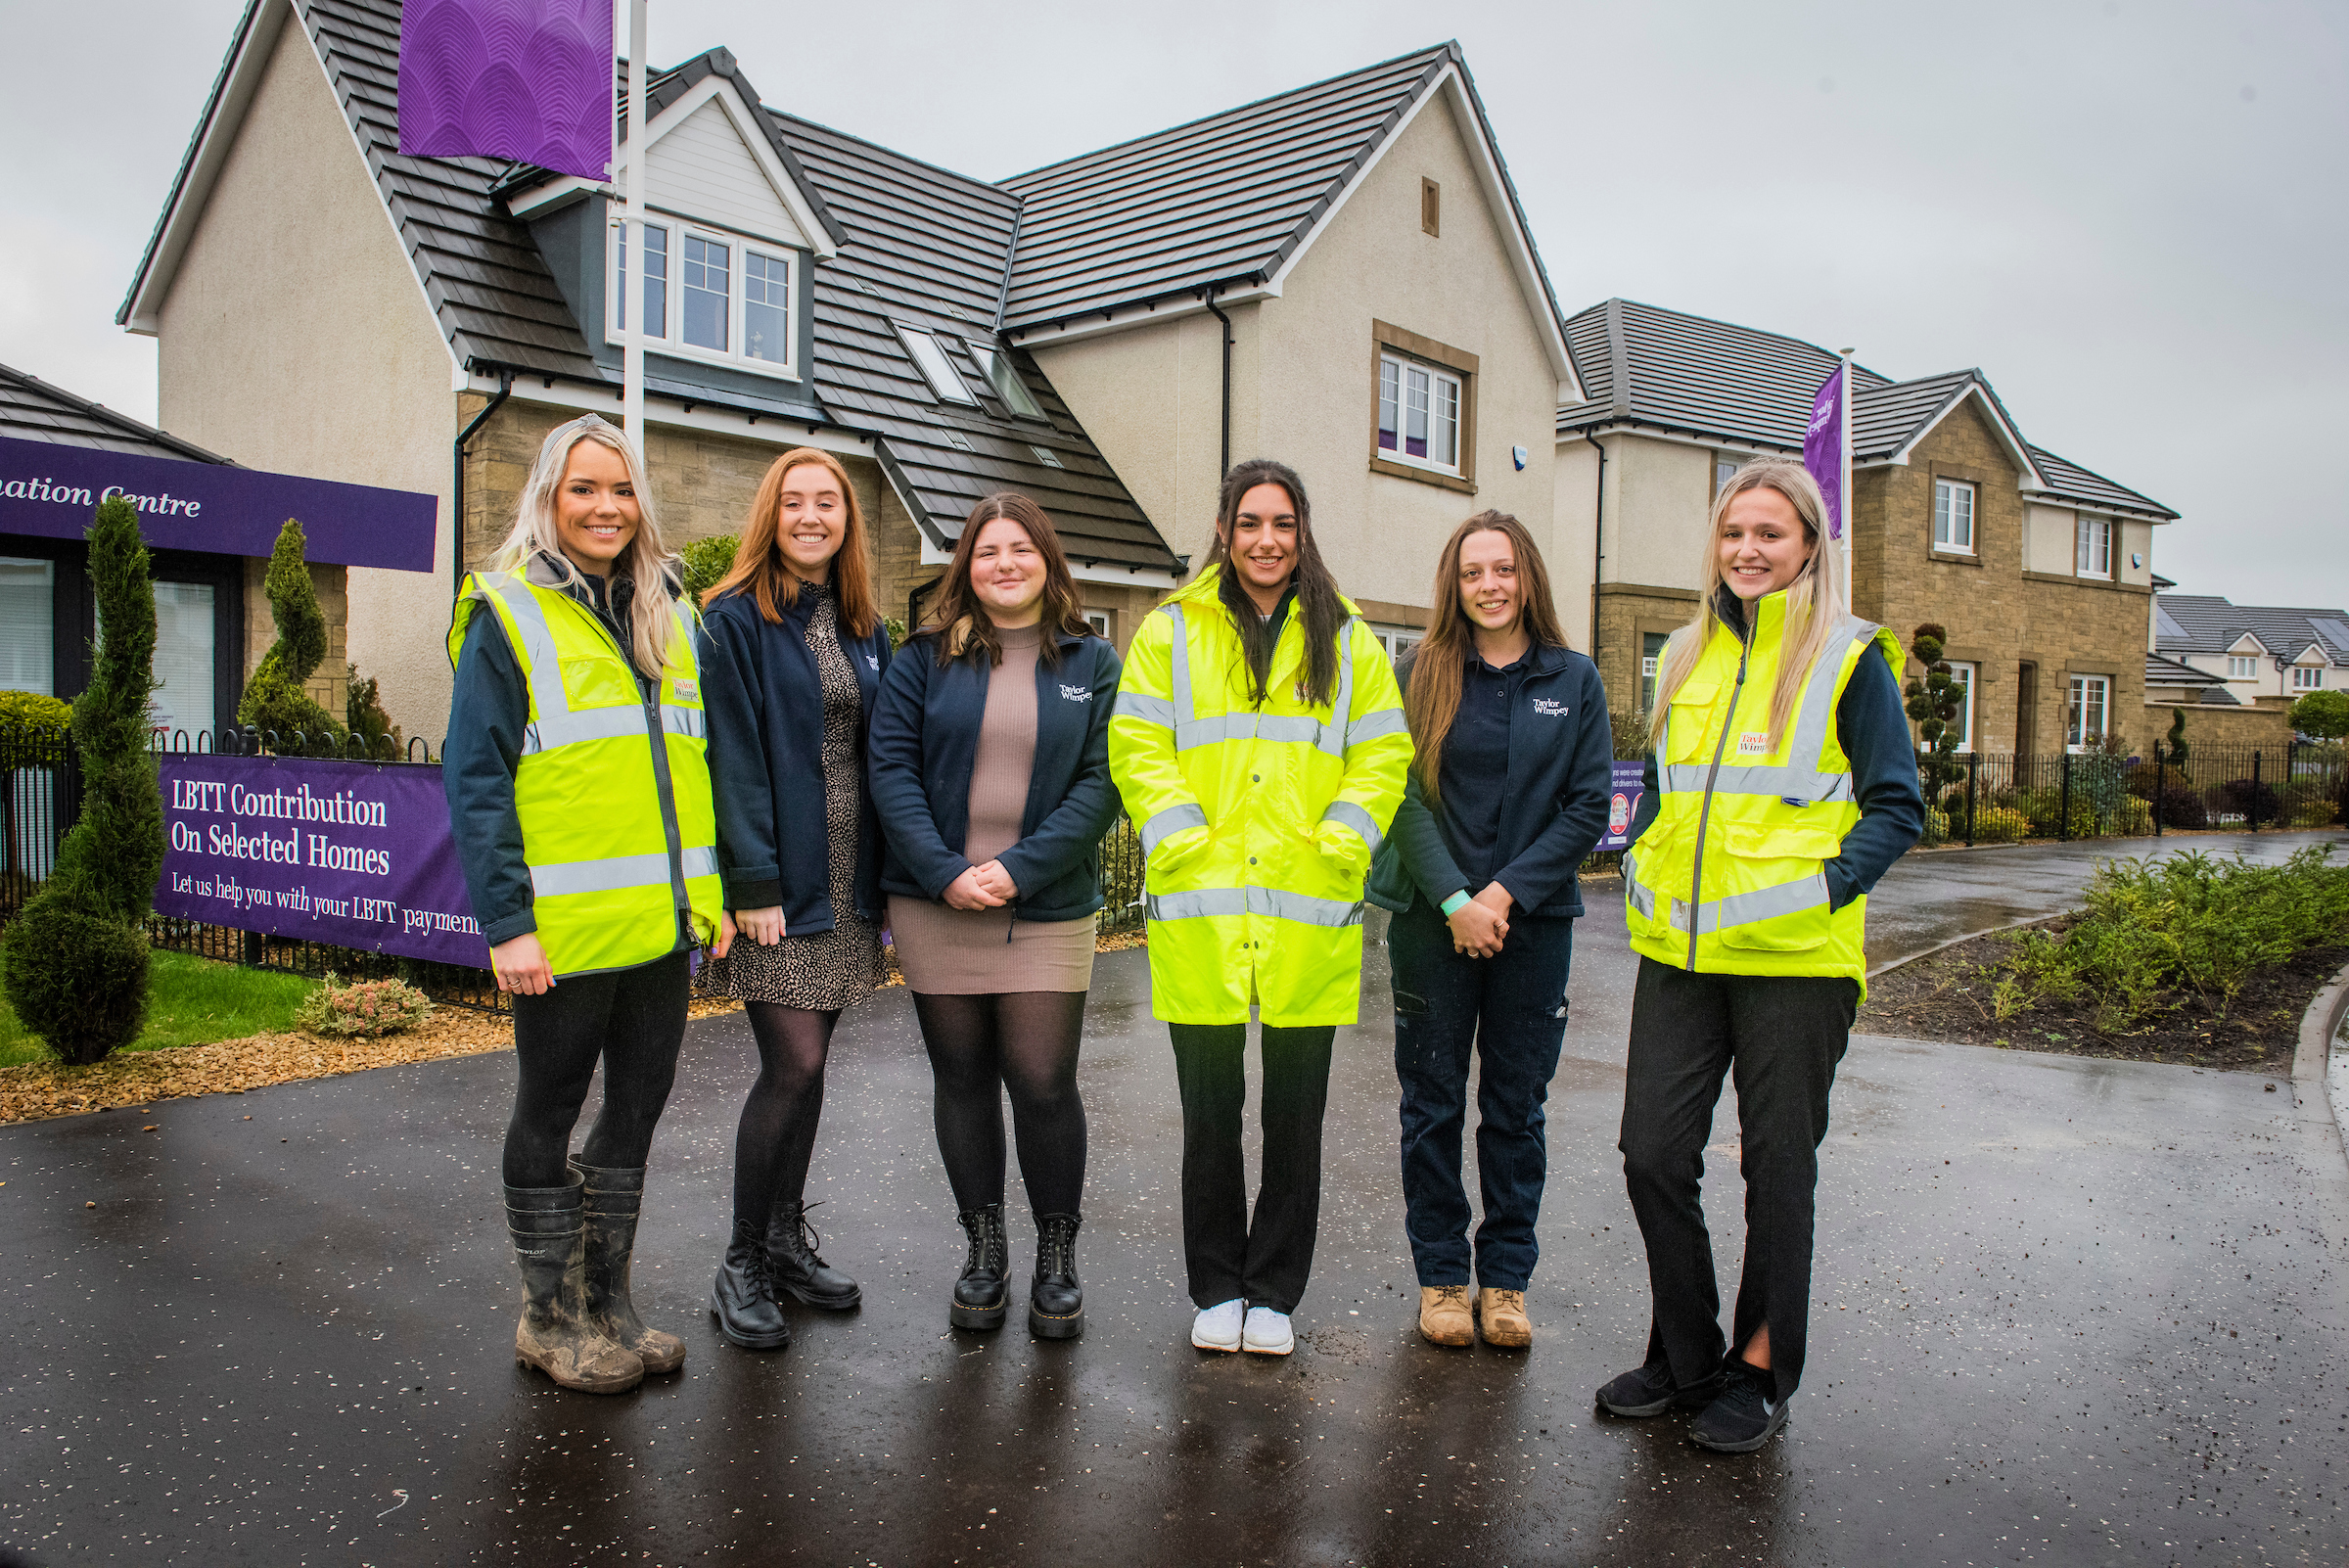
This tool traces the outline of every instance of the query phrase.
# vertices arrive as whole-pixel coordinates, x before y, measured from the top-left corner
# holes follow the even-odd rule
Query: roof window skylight
[[[1031,449],[1041,463],[1048,467],[1056,469],[1064,469],[1065,465],[1055,452],[1044,446],[1031,443]]]
[[[1041,420],[1046,417],[1022,381],[1008,354],[989,346],[974,343],[969,346],[972,355],[993,390],[1015,416]]]
[[[978,400],[932,333],[898,323],[896,328],[934,392],[941,399],[976,406]]]

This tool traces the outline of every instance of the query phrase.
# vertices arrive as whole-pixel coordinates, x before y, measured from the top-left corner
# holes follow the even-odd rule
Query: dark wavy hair
[[[1002,660],[999,633],[973,588],[973,557],[979,535],[988,522],[1006,520],[1025,530],[1045,565],[1041,658],[1048,666],[1059,664],[1058,634],[1086,635],[1089,631],[1067,560],[1050,519],[1035,501],[1019,492],[1001,491],[985,496],[972,510],[959,536],[944,580],[920,630],[935,641],[937,662],[942,668],[955,659],[984,657],[990,669]]]
[[[1338,665],[1337,636],[1349,614],[1319,552],[1311,528],[1310,504],[1302,481],[1291,467],[1275,460],[1261,458],[1238,463],[1226,473],[1221,487],[1215,536],[1206,565],[1220,567],[1219,597],[1238,631],[1249,671],[1252,704],[1264,703],[1279,627],[1261,617],[1230,560],[1229,542],[1243,496],[1258,484],[1276,484],[1288,494],[1297,520],[1297,562],[1294,570],[1295,613],[1301,618],[1306,659],[1298,694],[1308,707],[1327,707],[1336,688]]]

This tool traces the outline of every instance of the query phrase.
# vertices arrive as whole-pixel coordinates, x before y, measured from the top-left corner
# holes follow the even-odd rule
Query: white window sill
[[[739,356],[665,340],[647,339],[644,344],[645,351],[696,363],[743,371],[772,379],[798,382],[803,379],[796,367],[771,361]],[[625,350],[625,339],[612,336],[607,339],[608,346]]]

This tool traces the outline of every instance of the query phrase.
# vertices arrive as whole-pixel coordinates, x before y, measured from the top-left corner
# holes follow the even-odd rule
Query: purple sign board
[[[376,952],[486,968],[489,952],[474,916],[456,856],[440,767],[264,757],[172,754],[159,759],[167,847],[154,903],[157,914]]]
[[[397,77],[399,147],[401,154],[439,158],[503,158],[593,180],[611,173],[615,118],[614,0],[408,0],[402,11]]]
[[[1610,852],[1623,850],[1629,842],[1629,831],[1643,794],[1644,760],[1618,761],[1612,761],[1608,815],[1605,832],[1593,848],[1599,852]]]
[[[433,571],[438,501],[433,495],[270,473],[228,465],[149,456],[46,441],[0,438],[0,532],[73,539],[84,538],[99,501],[120,494],[137,509],[142,535],[152,548],[267,557],[289,517],[302,523],[308,561],[420,572]]]
[[[1804,449],[1804,466],[1819,486],[1825,501],[1829,539],[1842,538],[1844,510],[1842,491],[1842,400],[1844,393],[1844,369],[1840,366],[1818,391],[1807,429]]]

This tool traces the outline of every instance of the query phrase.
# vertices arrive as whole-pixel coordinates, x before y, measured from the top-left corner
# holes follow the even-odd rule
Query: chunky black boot
[[[644,1360],[601,1332],[587,1313],[584,1300],[584,1252],[581,1187],[576,1183],[557,1188],[504,1188],[509,1230],[526,1289],[526,1308],[516,1329],[516,1362],[539,1368],[561,1387],[592,1393],[621,1393],[639,1385],[645,1373]]]
[[[1083,1297],[1074,1259],[1074,1242],[1082,1220],[1076,1213],[1039,1216],[1036,1261],[1031,1291],[1029,1321],[1034,1336],[1049,1339],[1079,1338],[1083,1328]]]
[[[1002,1206],[999,1202],[961,1212],[957,1218],[969,1240],[967,1263],[953,1289],[949,1318],[954,1327],[988,1330],[999,1329],[1005,1320],[1008,1297],[1008,1251]]]
[[[679,1369],[685,1359],[685,1345],[677,1336],[648,1328],[637,1314],[630,1296],[630,1268],[646,1173],[644,1169],[592,1168],[573,1161],[570,1170],[584,1182],[584,1302],[589,1320],[610,1339],[640,1357],[647,1373],[665,1374]]]
[[[805,1206],[797,1201],[775,1205],[765,1240],[773,1284],[778,1291],[786,1291],[805,1305],[822,1310],[843,1311],[856,1308],[862,1299],[858,1282],[825,1263],[815,1250],[820,1240],[805,1217]]]
[[[750,1350],[782,1349],[790,1343],[790,1328],[776,1305],[769,1276],[767,1255],[756,1223],[737,1217],[730,1241],[714,1279],[710,1307],[723,1336],[733,1345]]]

